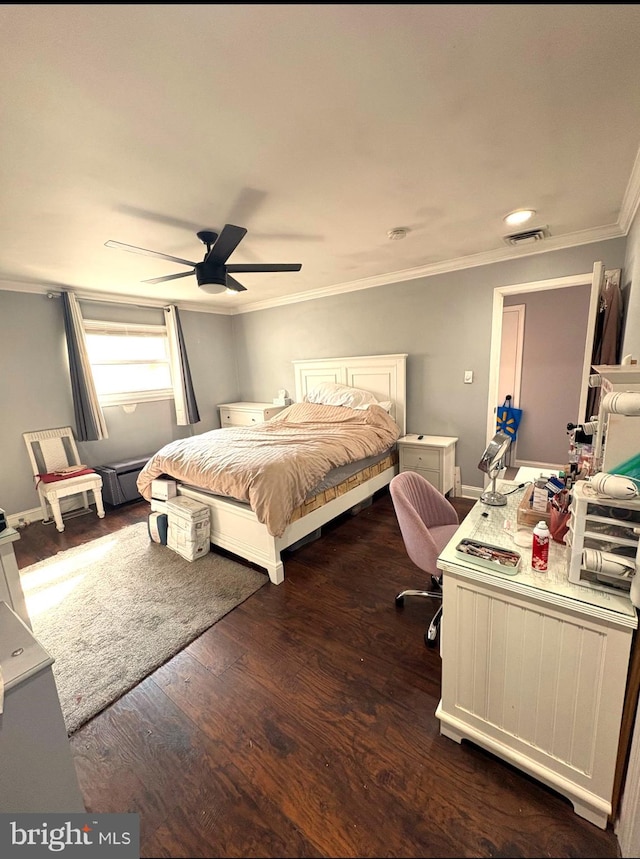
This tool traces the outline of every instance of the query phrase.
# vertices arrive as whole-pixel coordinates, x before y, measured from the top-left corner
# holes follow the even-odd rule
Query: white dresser
[[[441,634],[442,697],[436,712],[442,734],[456,741],[470,740],[570,798],[576,813],[604,829],[612,810],[612,798],[631,645],[638,619],[629,598],[568,581],[568,547],[554,542],[550,544],[549,569],[545,575],[531,572],[531,549],[516,547],[510,537],[522,491],[514,492],[504,507],[490,507],[478,501],[440,556],[437,564],[443,572],[443,614]],[[480,566],[468,556],[459,557],[455,548],[463,536],[521,552],[522,565],[514,576]],[[497,490],[505,492],[519,484],[502,481]]]
[[[5,694],[3,713],[0,718],[0,808],[3,813],[72,813],[85,811],[52,669],[53,659],[18,616],[4,601],[0,601],[0,658]]]
[[[414,471],[419,473],[444,495],[453,490],[455,477],[455,454],[457,437],[451,437],[428,435],[408,434],[398,440],[399,460],[399,471]]]
[[[27,609],[14,550],[13,543],[21,538],[18,531],[11,527],[6,527],[0,534],[0,601],[5,601],[30,629],[31,624]]]
[[[232,426],[248,426],[265,422],[284,409],[285,407],[262,402],[236,402],[232,403],[219,404],[218,407],[221,427]]]

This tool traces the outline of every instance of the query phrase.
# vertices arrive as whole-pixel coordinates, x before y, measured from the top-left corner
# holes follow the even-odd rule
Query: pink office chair
[[[394,476],[389,485],[390,493],[407,554],[414,564],[423,571],[430,574],[435,590],[404,590],[395,597],[396,607],[402,608],[406,596],[416,596],[442,600],[442,573],[438,570],[436,562],[439,555],[458,528],[459,520],[455,508],[437,489],[418,473],[407,471]],[[433,618],[425,635],[425,643],[429,648],[435,644],[442,614],[442,603]]]

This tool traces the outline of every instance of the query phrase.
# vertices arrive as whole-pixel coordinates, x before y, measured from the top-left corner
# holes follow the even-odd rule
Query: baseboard
[[[462,497],[474,499],[479,499],[484,491],[482,487],[471,486],[467,485],[462,485]]]
[[[38,507],[12,514],[6,514],[8,526],[18,529],[33,523],[44,521],[44,517],[40,505]],[[71,502],[77,496],[70,496],[66,499],[62,499],[61,510],[63,517],[70,516],[85,510],[84,506],[73,505]],[[46,521],[53,523],[53,518]]]
[[[36,521],[42,521],[43,517],[42,512],[40,507],[39,507],[13,514],[7,514],[7,521],[9,526],[15,528],[23,527]]]

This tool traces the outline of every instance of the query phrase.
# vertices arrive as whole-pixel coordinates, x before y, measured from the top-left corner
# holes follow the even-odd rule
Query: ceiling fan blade
[[[293,271],[301,271],[302,264],[230,264],[225,266],[227,272],[270,272]]]
[[[248,231],[244,228],[230,224],[226,224],[223,228],[204,261],[216,265],[224,264]]]
[[[156,284],[166,282],[174,279],[181,278],[188,276],[191,276],[195,274],[195,269],[187,272],[173,274],[150,279],[143,280],[142,282],[145,283]]]
[[[241,284],[234,278],[231,275],[227,274],[225,279],[226,283],[226,288],[235,292],[247,291],[245,287]]]
[[[112,247],[135,253],[162,259],[194,267],[197,263],[159,252],[145,249],[115,241],[110,240],[105,242],[105,246]]]

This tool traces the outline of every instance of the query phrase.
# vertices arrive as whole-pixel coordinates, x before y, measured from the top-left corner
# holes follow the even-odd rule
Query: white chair
[[[40,475],[51,475],[81,463],[72,428],[68,427],[61,427],[32,432],[23,433],[40,501],[44,522],[51,521],[50,509],[58,531],[62,532],[65,528],[60,507],[60,499],[76,494],[82,494],[85,509],[89,509],[88,493],[93,492],[98,518],[104,518],[105,514],[102,496],[102,477],[94,471],[86,474],[55,475],[59,478],[47,483]]]

